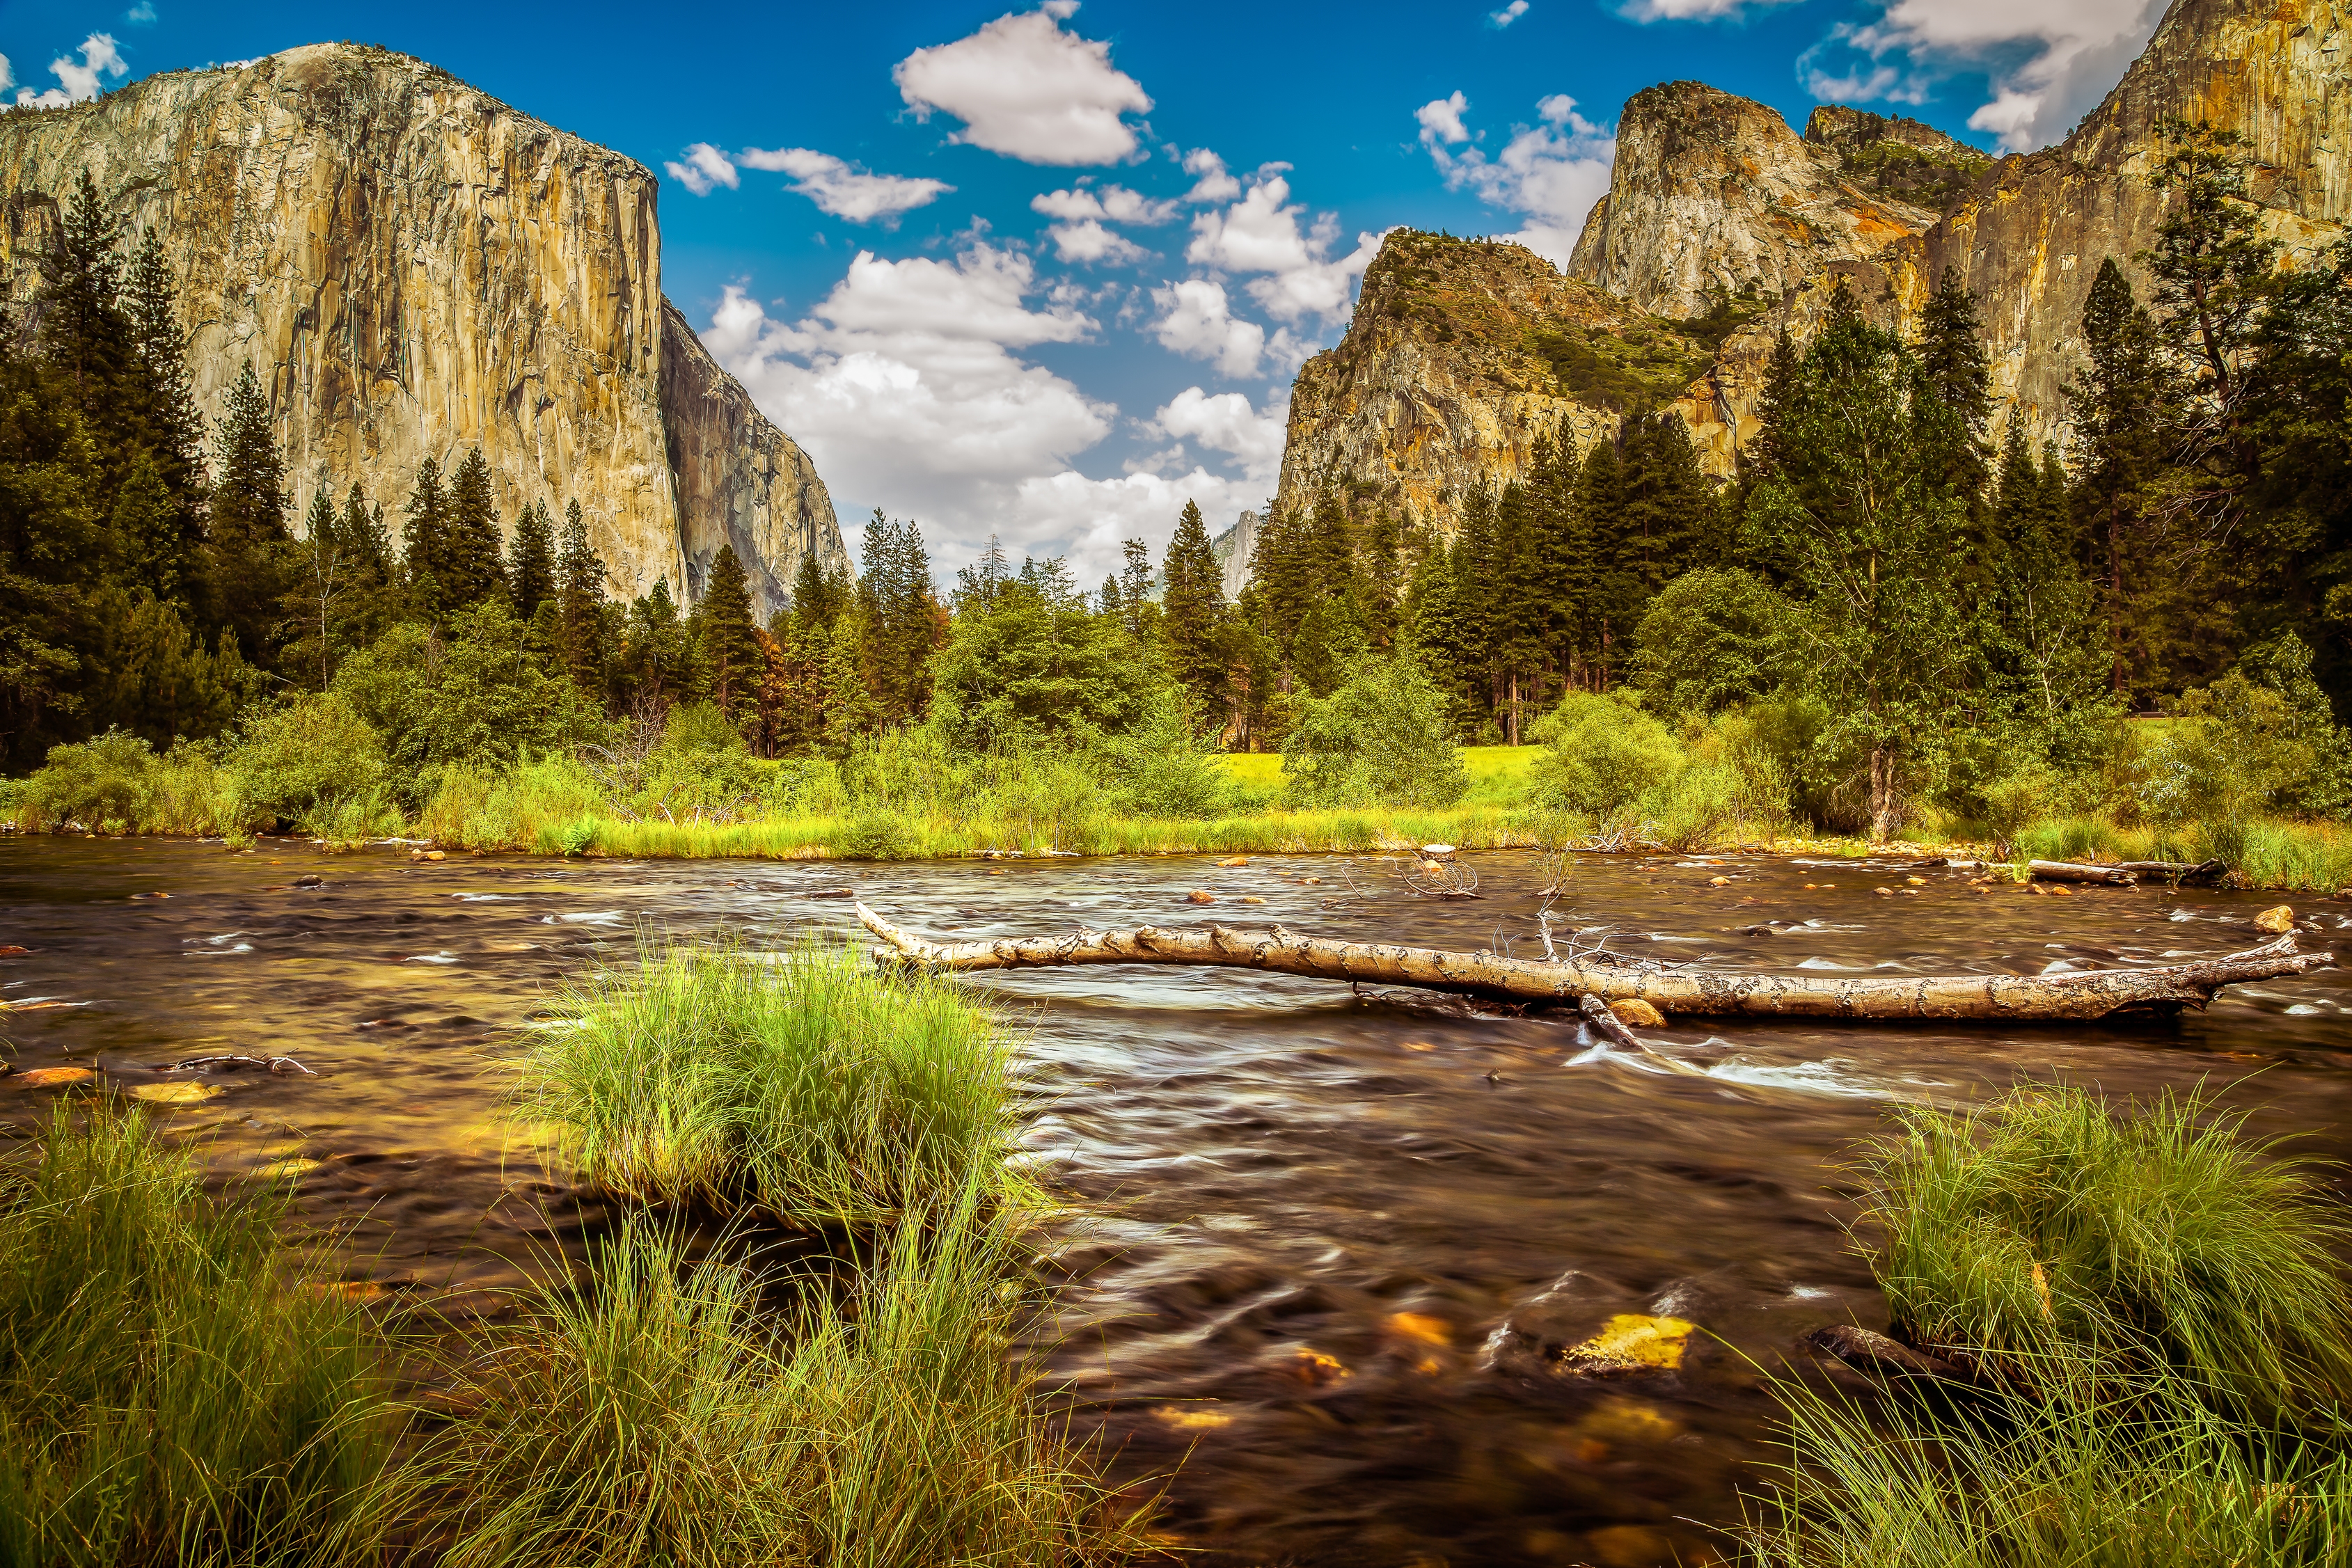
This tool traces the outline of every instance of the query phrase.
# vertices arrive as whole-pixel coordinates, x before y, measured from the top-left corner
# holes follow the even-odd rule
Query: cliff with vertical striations
[[[85,168],[131,233],[157,229],[179,278],[198,403],[210,417],[248,359],[269,394],[299,510],[317,488],[359,482],[395,517],[426,456],[451,466],[470,445],[484,450],[509,526],[527,502],[580,503],[618,591],[635,595],[664,580],[697,594],[720,543],[733,542],[762,613],[778,607],[803,555],[847,564],[827,493],[804,452],[761,414],[662,296],[656,179],[635,162],[531,120],[422,61],[378,48],[318,44],[227,69],[161,73],[88,105],[0,112],[0,282],[27,332],[37,311],[38,268],[64,200]]]
[[[2252,162],[2249,192],[2291,266],[2306,262],[2338,238],[2352,213],[2352,89],[2345,13],[2327,0],[2177,0],[2120,83],[2063,142],[2036,153],[2004,158],[1974,179],[1937,223],[1873,256],[1824,267],[1774,312],[1726,341],[1717,363],[1683,404],[1701,443],[1724,455],[1749,432],[1774,335],[1784,320],[1800,343],[1809,338],[1836,273],[1850,273],[1856,296],[1890,324],[1907,329],[1949,267],[1977,298],[1989,347],[1998,426],[2015,416],[2036,441],[2058,435],[2066,419],[2063,386],[2081,371],[2080,316],[2101,263],[2112,256],[2146,298],[2148,279],[2135,256],[2154,244],[2166,204],[2147,177],[2162,153],[2162,120],[2204,121],[2244,135]]]

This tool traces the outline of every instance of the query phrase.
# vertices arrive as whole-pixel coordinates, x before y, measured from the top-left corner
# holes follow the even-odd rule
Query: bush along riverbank
[[[1122,1562],[1148,1544],[1149,1507],[1110,1493],[1013,1343],[1043,1302],[1029,1242],[1038,1192],[1011,1171],[1007,1040],[997,1021],[938,983],[882,978],[841,950],[806,947],[766,962],[723,948],[650,950],[640,966],[589,977],[520,1052],[517,1101],[563,1172],[624,1200],[624,1216],[572,1278],[551,1280],[511,1318],[430,1340],[406,1320],[341,1301],[282,1251],[283,1190],[211,1196],[142,1113],[102,1103],[79,1121],[61,1111],[0,1183],[0,1560],[31,1565],[437,1563],[467,1568],[968,1564],[1062,1568]]]
[[[2210,718],[2120,730],[2114,753],[2094,771],[2022,773],[1944,806],[1918,801],[1895,839],[1874,842],[1786,736],[1795,719],[1742,711],[1669,727],[1627,699],[1573,696],[1529,731],[1537,745],[1464,748],[1367,699],[1362,729],[1302,728],[1284,753],[1219,755],[1201,748],[1180,720],[1116,739],[967,747],[938,721],[856,739],[838,756],[759,758],[711,709],[677,706],[624,745],[430,767],[394,780],[379,740],[331,695],[279,711],[239,738],[156,751],[126,734],[57,748],[29,779],[0,782],[0,830],[220,836],[237,845],[262,832],[296,832],[336,847],[407,836],[455,850],[621,857],[914,860],[991,854],[1280,853],[1403,850],[1436,841],[1468,849],[1661,850],[1682,853],[1925,854],[2011,862],[2042,860],[2223,862],[2231,885],[2333,894],[2352,886],[2352,829],[2329,816],[2281,810],[2283,788],[2246,778]]]
[[[2083,1090],[2026,1087],[1975,1115],[1917,1111],[1865,1157],[1864,1225],[1892,1319],[1892,1338],[1839,1328],[1816,1338],[1864,1373],[1864,1393],[1790,1379],[1779,1384],[1790,1455],[1777,1486],[1756,1493],[1741,1540],[1753,1568],[1882,1568],[2073,1563],[2305,1568],[2352,1561],[2351,1319],[2340,1257],[2351,1231],[2315,1171],[2245,1140],[2238,1123],[2177,1098],[2116,1110]]]

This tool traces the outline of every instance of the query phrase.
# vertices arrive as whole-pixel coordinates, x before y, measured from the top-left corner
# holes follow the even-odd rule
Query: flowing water
[[[1703,1561],[1773,1455],[1759,1375],[1820,1322],[1884,1317],[1846,1233],[1853,1187],[1840,1163],[1902,1103],[1972,1103],[2025,1077],[2095,1083],[2112,1094],[2204,1088],[2318,1157],[2352,1155],[2352,971],[2237,988],[2204,1015],[2084,1028],[1682,1021],[1651,1033],[1702,1074],[1665,1074],[1557,1022],[1432,1014],[1322,984],[1229,970],[1095,968],[1000,977],[988,988],[1027,1018],[1028,1144],[1092,1215],[1070,1234],[1056,1366],[1124,1477],[1169,1476],[1168,1522],[1214,1567],[1250,1564],[1648,1564]],[[1532,855],[1475,855],[1482,898],[1438,904],[1412,897],[1380,857],[1254,857],[1244,869],[1191,857],[870,867],[467,858],[421,865],[391,850],[330,857],[292,842],[246,852],[158,841],[0,840],[0,943],[33,950],[0,962],[0,1024],[18,1068],[89,1065],[126,1090],[164,1083],[155,1067],[200,1054],[291,1055],[315,1073],[222,1073],[220,1096],[172,1113],[226,1165],[299,1173],[302,1215],[336,1236],[350,1277],[483,1312],[610,1220],[602,1207],[549,1179],[512,1134],[500,1101],[499,1055],[583,963],[627,959],[646,928],[782,943],[803,926],[845,927],[845,885],[914,930],[961,937],[1144,923],[1276,922],[1312,935],[1533,953],[1543,869]],[[1855,862],[1588,858],[1568,872],[1555,927],[1628,957],[1738,967],[1904,973],[2150,963],[2250,946],[2262,896],[2160,890],[1983,894],[1942,870],[1903,896],[1904,871]],[[1600,1381],[1560,1378],[1526,1347],[1593,1304],[1699,1322],[1681,1369]],[[0,1081],[0,1116],[20,1133],[36,1124],[47,1094]],[[2352,946],[2343,904],[2307,910],[2305,944]]]

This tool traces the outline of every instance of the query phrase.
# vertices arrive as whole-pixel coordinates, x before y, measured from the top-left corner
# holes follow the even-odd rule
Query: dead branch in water
[[[1339,942],[1304,936],[1282,928],[1250,934],[1218,925],[1188,929],[1154,927],[940,945],[901,930],[860,902],[856,908],[864,925],[889,946],[877,953],[878,962],[941,972],[969,972],[1103,964],[1164,964],[1250,968],[1352,983],[1401,986],[1506,1000],[1644,999],[1665,1014],[1864,1019],[2090,1019],[2129,1009],[2202,1009],[2227,985],[2294,976],[2333,962],[2333,953],[2297,954],[2292,935],[2251,951],[2159,967],[2084,971],[2030,977],[1987,974],[1927,977],[1769,975],[1610,967],[1573,961],[1556,963],[1395,945]]]

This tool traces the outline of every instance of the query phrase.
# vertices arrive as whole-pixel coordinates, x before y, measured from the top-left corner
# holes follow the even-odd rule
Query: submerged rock
[[[92,1070],[75,1067],[57,1067],[33,1070],[15,1074],[13,1081],[19,1087],[33,1088],[64,1087],[91,1082],[97,1076]]]
[[[2283,935],[2294,929],[2295,916],[2293,907],[2282,904],[2263,911],[2254,917],[2253,925],[2258,931],[2273,935]]]

